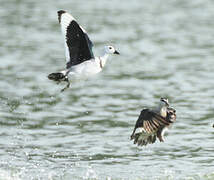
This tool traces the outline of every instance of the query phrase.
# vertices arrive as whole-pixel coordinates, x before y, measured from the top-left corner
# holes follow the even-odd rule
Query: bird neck
[[[104,67],[106,63],[109,56],[110,55],[104,52],[102,56],[100,56],[100,60],[102,61],[102,66]]]
[[[167,108],[168,107],[159,105],[156,110],[156,112],[160,114],[162,117],[166,117],[167,115]]]

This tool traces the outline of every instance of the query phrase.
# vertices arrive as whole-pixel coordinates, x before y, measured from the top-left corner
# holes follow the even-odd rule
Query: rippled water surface
[[[90,1],[78,0],[62,1],[40,0],[0,0],[0,91],[0,179],[15,179],[19,180],[32,179],[61,179],[65,180],[76,179],[129,179],[133,180],[148,179],[214,179],[214,130],[211,125],[214,121],[214,2],[210,0],[144,0],[122,1],[116,0],[104,1],[96,0]],[[94,54],[99,55],[104,45],[112,44],[121,52],[121,56],[115,56],[110,58],[102,73],[87,81],[73,84],[71,89],[60,94],[60,89],[65,85],[57,85],[46,78],[49,73],[64,68],[64,47],[56,12],[60,9],[67,9],[88,32],[91,39],[94,43]],[[177,121],[168,133],[165,143],[159,143],[141,148],[136,147],[129,138],[136,120],[142,108],[155,105],[161,96],[168,97],[172,105],[177,111]]]

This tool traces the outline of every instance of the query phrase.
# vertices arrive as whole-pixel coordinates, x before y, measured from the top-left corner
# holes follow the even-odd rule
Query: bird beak
[[[114,53],[115,54],[120,55],[120,54],[116,49]]]

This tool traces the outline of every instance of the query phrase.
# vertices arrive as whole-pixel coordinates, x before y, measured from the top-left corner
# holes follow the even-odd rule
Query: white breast
[[[100,72],[101,70],[102,72],[102,69],[100,65],[100,61],[99,58],[96,57],[95,59],[86,61],[78,65],[74,66],[71,67],[71,73],[70,71],[69,76],[70,76],[74,77],[73,76],[77,78],[82,78],[84,79],[94,75]]]

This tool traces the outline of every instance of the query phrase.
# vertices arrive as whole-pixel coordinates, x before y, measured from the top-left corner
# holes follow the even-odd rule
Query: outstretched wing
[[[85,31],[76,21],[71,14],[70,14],[65,11],[62,10],[58,11],[58,16],[59,22],[61,26],[61,30],[64,37],[65,45],[66,65],[67,68],[71,68],[70,67],[81,63],[90,59],[94,58],[93,52],[92,51],[92,47],[93,45]]]
[[[136,123],[135,127],[136,129],[139,128],[143,128],[145,132],[150,134],[155,132],[160,128],[164,126],[170,125],[168,124],[170,123],[166,120],[167,119],[163,117],[153,111],[152,111],[148,109],[143,109],[141,112],[141,113]]]
[[[163,129],[163,127],[168,126],[170,123],[167,119],[152,111],[148,109],[143,109],[135,125],[135,127],[131,136],[131,139],[134,139],[134,143],[140,145],[145,145],[153,143],[156,141],[157,133],[159,131]],[[135,131],[139,128],[143,129],[142,130],[141,132],[135,133]]]

